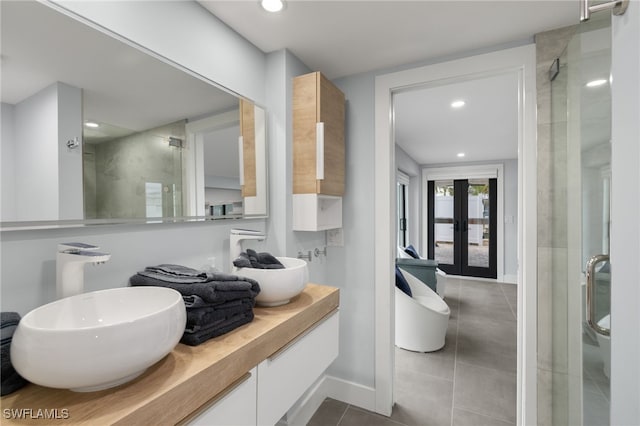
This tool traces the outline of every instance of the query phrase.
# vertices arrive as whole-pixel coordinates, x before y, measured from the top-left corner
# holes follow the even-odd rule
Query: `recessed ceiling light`
[[[86,127],[95,128],[99,127],[99,125],[98,123],[87,121],[89,122],[85,122],[85,125]]]
[[[596,79],[598,80],[593,80],[587,83],[586,86],[591,88],[601,86],[607,83],[607,80],[605,79]]]
[[[465,101],[461,100],[457,100],[451,103],[451,105],[452,108],[460,108],[464,106],[465,105]]]
[[[463,152],[461,152],[457,154],[457,157],[461,158],[465,156],[465,153]]]
[[[284,3],[283,0],[261,0],[261,2],[260,3],[263,9],[269,12],[277,12],[281,11],[284,7]]]

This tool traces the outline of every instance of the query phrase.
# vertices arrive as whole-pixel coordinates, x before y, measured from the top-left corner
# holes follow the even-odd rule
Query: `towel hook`
[[[299,251],[297,257],[299,259],[304,259],[311,263],[312,259],[312,256],[311,251],[308,251],[307,254],[302,253],[304,252]]]

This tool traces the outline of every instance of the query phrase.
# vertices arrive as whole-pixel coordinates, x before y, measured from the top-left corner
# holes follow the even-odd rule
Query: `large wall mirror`
[[[2,199],[0,217],[3,226],[41,221],[109,221],[229,218],[266,216],[268,210],[265,111],[248,100],[241,99],[192,74],[43,4],[33,1],[3,2],[1,6],[1,169]]]

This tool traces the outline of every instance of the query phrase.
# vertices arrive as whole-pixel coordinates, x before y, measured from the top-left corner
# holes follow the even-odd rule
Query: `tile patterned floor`
[[[392,415],[388,418],[333,399],[326,399],[308,424],[312,426],[476,426],[507,426],[516,424],[516,285],[457,279],[450,277],[447,284],[445,299],[452,310],[444,348],[434,353],[416,353],[396,348],[395,404]]]

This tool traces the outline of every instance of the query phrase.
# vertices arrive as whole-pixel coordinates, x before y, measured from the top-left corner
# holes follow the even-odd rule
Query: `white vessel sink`
[[[149,367],[171,352],[182,336],[186,323],[186,311],[182,297],[176,290],[160,287],[125,287],[87,293],[61,299],[33,310],[23,317],[14,334],[11,346],[11,360],[18,373],[31,382],[48,387],[69,389],[81,392],[89,392],[110,388],[129,381],[140,375]]]
[[[260,285],[261,290],[256,299],[256,304],[264,306],[279,306],[287,303],[294,297],[301,293],[308,281],[308,273],[307,262],[301,259],[286,257],[275,257],[286,267],[283,269],[267,269],[245,268],[238,268],[237,275],[255,279]]]

